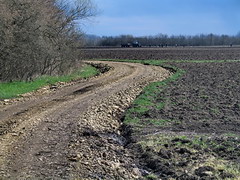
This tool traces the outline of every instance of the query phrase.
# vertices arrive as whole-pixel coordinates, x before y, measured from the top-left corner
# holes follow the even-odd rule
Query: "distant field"
[[[231,47],[233,48],[227,47],[176,47],[160,48],[153,47],[155,48],[96,48],[82,49],[83,53],[83,58],[86,59],[139,59],[137,60],[146,59],[169,60],[240,60],[240,47]]]

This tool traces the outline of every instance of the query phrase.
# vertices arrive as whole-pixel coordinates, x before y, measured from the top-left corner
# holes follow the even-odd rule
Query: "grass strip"
[[[61,76],[43,76],[38,78],[33,81],[30,82],[18,81],[6,83],[0,83],[0,99],[7,99],[17,97],[22,94],[33,91],[45,86],[59,82],[69,82],[78,79],[84,78],[88,78],[99,74],[99,70],[96,68],[90,65],[86,65],[81,69],[76,71],[70,74]]]
[[[161,62],[157,62],[153,63],[149,62],[150,65],[160,65],[165,68],[170,70],[170,71],[174,72],[174,74],[168,78],[164,80],[159,82],[155,82],[151,83],[143,89],[142,93],[137,97],[133,103],[131,108],[127,110],[124,123],[129,124],[141,124],[140,117],[147,112],[150,108],[154,107],[158,109],[162,109],[166,103],[162,102],[161,104],[157,104],[156,105],[155,100],[157,97],[158,92],[162,91],[169,83],[175,81],[182,76],[185,72],[184,70],[171,66],[167,65],[163,65]],[[155,120],[156,121],[152,121],[148,119],[145,119],[145,121],[148,121],[152,124],[158,125],[161,124],[161,125],[168,121],[159,120],[159,122]]]

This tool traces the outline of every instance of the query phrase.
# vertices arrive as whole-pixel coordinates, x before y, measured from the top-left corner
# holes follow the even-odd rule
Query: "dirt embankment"
[[[0,111],[1,122],[0,149],[0,177],[3,179],[68,179],[81,178],[99,179],[103,178],[108,179],[124,179],[139,178],[144,172],[135,163],[134,157],[124,147],[125,141],[120,134],[119,129],[121,125],[120,118],[123,111],[129,106],[136,96],[140,93],[142,88],[151,82],[163,80],[171,74],[168,71],[160,67],[146,66],[139,64],[108,62],[103,62],[114,68],[109,72],[85,82],[80,82],[43,95],[35,96],[26,101],[22,101],[3,106]]]

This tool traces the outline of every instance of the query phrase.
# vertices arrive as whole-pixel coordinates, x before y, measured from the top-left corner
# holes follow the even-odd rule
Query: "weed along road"
[[[111,67],[111,70],[97,77],[92,78],[86,81],[78,82],[45,94],[36,96],[7,105],[1,105],[0,112],[0,179],[44,179],[48,178],[52,179],[99,178],[103,177],[109,179],[118,177],[127,179],[136,178],[139,176],[138,168],[134,165],[134,157],[123,147],[124,141],[121,137],[119,129],[121,125],[120,119],[123,112],[140,93],[143,88],[151,82],[164,80],[172,74],[168,71],[158,66],[154,66],[130,63],[108,62],[93,62],[98,63],[106,64]]]

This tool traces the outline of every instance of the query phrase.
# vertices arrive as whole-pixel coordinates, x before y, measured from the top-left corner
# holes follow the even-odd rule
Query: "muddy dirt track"
[[[123,148],[124,140],[120,135],[119,129],[121,125],[119,119],[122,113],[148,83],[162,80],[169,76],[170,72],[160,67],[146,66],[139,64],[108,62],[101,62],[113,67],[112,70],[98,77],[82,82],[78,82],[73,85],[58,89],[47,94],[36,96],[27,100],[14,103],[10,105],[2,105],[0,109],[0,179],[65,179],[84,178],[97,179],[101,178],[110,179],[126,179],[137,178],[141,175],[141,171],[134,162],[134,158],[127,150]]]

